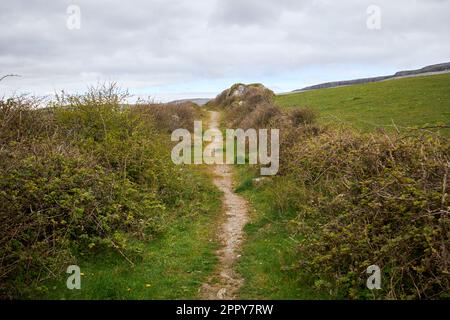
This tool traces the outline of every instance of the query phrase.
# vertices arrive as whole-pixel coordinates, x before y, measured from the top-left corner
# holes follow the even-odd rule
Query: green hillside
[[[382,82],[351,86],[316,90],[277,96],[276,103],[283,107],[302,107],[307,106],[319,111],[320,121],[325,123],[334,122],[349,123],[365,131],[380,127],[392,128],[392,123],[399,127],[423,127],[450,124],[450,73],[437,75],[399,79]],[[442,133],[450,136],[450,129],[442,129]]]

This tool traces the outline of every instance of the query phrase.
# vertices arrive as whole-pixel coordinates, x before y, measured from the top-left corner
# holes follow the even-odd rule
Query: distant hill
[[[196,104],[200,106],[202,106],[209,102],[212,99],[206,98],[196,98],[192,99],[184,99],[172,101],[169,103],[174,104],[178,104],[186,102],[191,102]]]
[[[292,91],[293,92],[298,92],[319,89],[329,88],[359,84],[370,83],[399,78],[415,76],[429,74],[450,72],[450,62],[448,63],[444,63],[427,66],[421,69],[413,70],[400,71],[392,75],[375,77],[358,79],[352,80],[329,82],[320,84],[306,87],[305,88]]]

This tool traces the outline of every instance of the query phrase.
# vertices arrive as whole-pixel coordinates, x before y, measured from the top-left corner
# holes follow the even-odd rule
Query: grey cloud
[[[353,0],[334,1],[330,0],[199,0],[193,1],[171,0],[97,1],[81,0],[65,1],[37,0],[0,2],[0,73],[19,73],[23,77],[0,83],[0,93],[16,90],[29,90],[39,93],[47,93],[57,88],[79,90],[85,88],[88,83],[106,79],[114,80],[131,89],[152,91],[165,86],[176,87],[208,81],[238,81],[249,78],[257,79],[268,74],[281,82],[284,76],[291,78],[309,68],[341,65],[378,66],[388,68],[419,67],[424,64],[450,60],[450,21],[447,16],[450,11],[450,0],[425,1]],[[66,9],[69,4],[78,4],[81,9],[82,19],[81,30],[71,31],[66,28]],[[376,31],[366,29],[367,7],[375,2],[382,10],[382,30]]]
[[[309,6],[314,6],[317,1],[291,0],[266,1],[252,0],[241,1],[239,0],[229,0],[227,1],[219,1],[219,2],[211,18],[211,25],[219,24],[220,25],[226,25],[249,26],[253,25],[266,26],[271,26],[279,22],[284,12],[297,12]]]

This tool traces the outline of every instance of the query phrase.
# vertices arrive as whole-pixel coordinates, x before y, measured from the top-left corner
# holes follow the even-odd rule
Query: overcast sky
[[[88,86],[103,81],[115,81],[137,96],[150,96],[161,101],[187,97],[211,97],[235,82],[261,82],[279,93],[322,82],[388,74],[402,69],[417,68],[430,64],[450,61],[450,0],[254,0],[130,0],[126,1],[86,0],[61,1],[49,0],[14,0],[0,2],[0,75],[12,73],[22,76],[0,81],[0,95],[27,92],[38,95],[47,95],[63,89],[70,92],[81,92]],[[73,4],[80,9],[80,27],[78,30],[76,11],[67,10]],[[380,28],[377,28],[377,14],[370,5],[377,5],[381,12]]]

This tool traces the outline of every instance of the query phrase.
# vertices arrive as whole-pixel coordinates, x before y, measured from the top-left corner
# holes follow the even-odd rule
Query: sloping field
[[[320,121],[324,123],[339,122],[350,124],[362,130],[367,131],[382,127],[391,130],[394,124],[400,129],[407,127],[412,127],[416,128],[423,127],[450,125],[450,73],[445,74],[392,80],[382,82],[327,89],[322,89],[276,96],[276,103],[283,107],[310,107],[318,111],[320,116]],[[442,134],[450,135],[450,129],[439,129]]]

